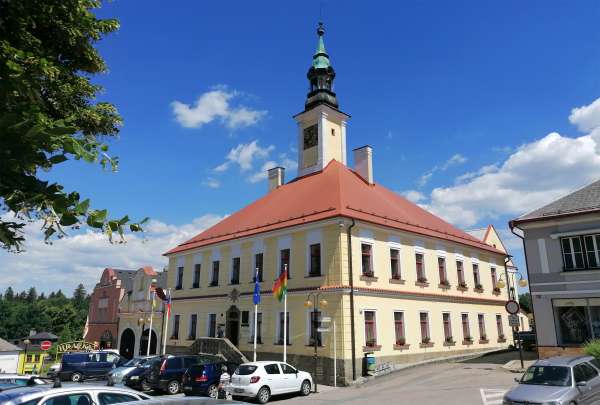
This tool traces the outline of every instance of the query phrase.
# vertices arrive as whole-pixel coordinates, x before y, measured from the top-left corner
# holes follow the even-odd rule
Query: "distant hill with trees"
[[[80,283],[71,297],[67,297],[60,289],[47,295],[38,293],[33,286],[28,291],[16,292],[9,286],[4,293],[0,295],[0,337],[7,340],[21,338],[27,336],[31,330],[44,331],[50,332],[60,337],[60,342],[72,341],[81,339],[88,312],[89,302],[89,297],[84,286]]]

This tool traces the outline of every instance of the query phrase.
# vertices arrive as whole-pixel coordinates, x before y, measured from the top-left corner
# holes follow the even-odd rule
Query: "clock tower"
[[[333,82],[336,74],[330,63],[329,57],[325,49],[323,37],[325,32],[323,24],[319,23],[317,31],[318,37],[318,43],[312,64],[307,74],[309,82],[309,90],[305,104],[305,110],[294,117],[298,125],[298,176],[303,176],[321,170],[333,159],[346,165],[346,122],[351,117],[339,110],[336,95],[333,91]]]

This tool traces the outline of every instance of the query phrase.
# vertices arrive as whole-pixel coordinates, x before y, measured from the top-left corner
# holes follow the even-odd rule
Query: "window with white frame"
[[[404,312],[400,311],[394,311],[394,322],[395,338],[396,344],[401,346],[406,344],[405,329]]]
[[[485,323],[485,319],[484,314],[478,314],[478,324],[479,330],[480,340],[487,340],[486,330]]]
[[[501,314],[496,314],[496,322],[498,337],[500,339],[504,339],[504,335],[502,318]]]
[[[230,283],[233,285],[235,285],[239,284],[240,278],[240,268],[241,262],[240,257],[234,257],[232,260],[232,267]]]
[[[219,284],[219,273],[220,261],[216,260],[212,262],[212,269],[210,286],[218,286]]]
[[[415,255],[416,272],[417,278],[417,282],[425,283],[427,280],[425,272],[424,261],[424,254],[419,252],[418,251]]]
[[[445,341],[448,343],[452,343],[453,341],[452,328],[451,321],[451,317],[450,313],[446,312],[445,311],[442,315],[443,326],[444,334]]]
[[[179,330],[180,320],[180,316],[179,314],[175,314],[173,320],[173,327],[172,332],[171,339],[175,339],[175,340],[179,339]]]
[[[285,271],[283,270],[287,270],[287,279],[291,278],[290,257],[290,248],[280,249],[280,268],[279,273],[280,275]]]
[[[419,316],[420,318],[420,324],[421,342],[425,344],[429,344],[431,339],[430,335],[429,320],[428,312],[420,312]]]
[[[191,314],[190,317],[188,335],[188,340],[195,340],[196,338],[197,324],[197,314]]]
[[[309,311],[309,345],[314,346],[316,338],[317,346],[323,346],[322,333],[318,330],[321,326],[321,319],[322,313],[319,311]]]
[[[491,271],[490,269],[491,275],[492,287],[494,292],[499,292],[500,290],[498,286],[497,288],[497,271],[495,267],[491,267]]]
[[[196,263],[194,266],[193,280],[192,287],[193,288],[199,288],[200,284],[201,265],[200,263]]]
[[[311,277],[318,277],[322,275],[321,270],[321,243],[316,243],[309,245],[309,257],[310,261],[309,274],[307,274]]]
[[[448,286],[449,282],[447,277],[446,266],[446,259],[443,257],[438,257],[438,265],[439,279],[440,285],[444,286]]]
[[[377,345],[376,317],[376,312],[373,310],[364,310],[363,313],[364,318],[365,338],[365,347],[376,347]]]
[[[207,336],[210,337],[216,337],[216,333],[217,325],[216,326],[217,320],[217,314],[211,313],[209,313],[207,319]]]
[[[471,341],[472,337],[470,331],[470,327],[469,316],[467,313],[463,313],[462,315],[461,313],[461,321],[462,325],[463,339],[466,341]]]
[[[372,258],[373,246],[368,243],[361,243],[361,252],[362,274],[363,276],[372,277],[374,276],[373,265],[373,256]]]
[[[287,345],[290,345],[291,338],[290,335],[290,316],[289,312],[286,312],[286,318],[284,322],[284,312],[278,312],[278,318],[276,334],[277,337],[276,342],[277,345],[283,345],[284,339],[284,323],[285,323],[286,336],[285,338]]]
[[[256,282],[256,277],[258,274],[258,280],[259,282],[263,282],[263,253],[256,253],[254,256],[254,262],[255,266],[253,278],[252,277],[253,282]]]
[[[560,238],[562,251],[564,270],[567,271],[587,269],[593,269],[600,268],[600,234],[593,234],[589,235],[582,235]]]
[[[474,282],[474,288],[479,290],[483,288],[481,284],[479,269],[479,264],[477,263],[473,263],[472,266]]]
[[[400,252],[401,251],[397,248],[390,248],[390,262],[391,274],[391,278],[395,280],[400,280],[401,278]]]
[[[461,287],[465,288],[467,285],[465,280],[465,276],[464,271],[463,262],[457,259],[456,263],[457,273],[458,285]]]
[[[177,273],[176,286],[176,290],[179,290],[183,288],[183,284],[184,268],[185,267],[181,266],[177,268]]]

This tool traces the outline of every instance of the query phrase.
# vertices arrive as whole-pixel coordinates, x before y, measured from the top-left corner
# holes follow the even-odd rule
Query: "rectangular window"
[[[420,328],[422,343],[429,343],[430,341],[429,323],[428,314],[427,312],[421,312],[420,315]]]
[[[391,277],[392,279],[399,280],[401,279],[400,260],[400,249],[390,248],[390,257]]]
[[[316,335],[317,342],[317,346],[322,346],[322,333],[317,330],[321,327],[321,311],[314,312],[316,311],[310,311],[310,325],[309,329],[310,333],[309,345],[314,347],[314,340]],[[316,325],[316,330],[314,329]]]
[[[287,275],[288,279],[291,278],[290,259],[290,249],[288,248],[289,249],[284,249],[280,250],[280,274],[279,272],[280,276],[286,268],[287,270]]]
[[[570,270],[581,269],[585,268],[585,262],[583,250],[583,245],[579,236],[562,238],[561,239],[561,243],[562,247],[565,270]]]
[[[259,282],[263,282],[263,253],[259,253],[255,254],[255,273],[253,276],[253,282],[256,282],[256,273],[258,273],[258,280]]]
[[[396,345],[405,345],[406,343],[405,333],[404,320],[404,313],[400,311],[396,311],[394,314],[394,321],[395,335]]]
[[[481,281],[480,278],[479,267],[477,263],[473,263],[472,265],[474,281],[475,286],[473,287],[476,289],[482,289]]]
[[[451,318],[450,313],[443,313],[443,319],[444,337],[446,342],[453,342],[452,330],[451,323]]]
[[[424,267],[424,257],[422,253],[416,253],[415,256],[416,267],[417,281],[420,282],[427,282],[427,278],[426,277]]]
[[[208,314],[207,337],[216,337],[216,323],[217,315],[215,314]]]
[[[219,270],[220,262],[218,261],[213,261],[212,272],[210,286],[218,286],[219,282]]]
[[[310,263],[309,276],[314,277],[321,276],[321,244],[313,244],[309,246],[310,254]]]
[[[249,322],[249,311],[242,311],[241,314],[241,326],[248,326]]]
[[[257,322],[256,329],[258,332],[257,338],[257,342],[258,344],[262,344],[262,313],[258,312],[260,313],[257,313],[257,317],[256,324]],[[250,338],[250,343],[253,343],[255,330],[254,329],[254,322],[252,325],[252,332]]]
[[[189,331],[188,338],[190,340],[195,340],[196,336],[197,324],[197,314],[191,314],[190,317]]]
[[[174,316],[173,325],[173,330],[172,334],[171,339],[179,339],[179,330],[180,318],[180,314],[179,316],[178,314]]]
[[[446,272],[446,261],[444,257],[438,257],[438,264],[439,280],[441,285],[449,285]]]
[[[194,269],[193,279],[193,283],[192,288],[199,288],[200,284],[200,278],[201,268],[201,264],[195,264]]]
[[[480,339],[483,340],[487,340],[487,338],[485,326],[485,321],[484,314],[478,314],[478,323]]]
[[[586,251],[588,267],[592,268],[596,268],[600,267],[600,235],[588,235],[584,237],[585,247]]]
[[[457,273],[458,282],[460,287],[466,287],[465,277],[464,273],[463,262],[461,261],[456,261]]]
[[[469,341],[473,339],[472,338],[470,332],[470,327],[469,318],[468,314],[461,314],[461,320],[462,324],[463,338],[465,341]]]
[[[31,363],[33,360],[33,356],[29,354],[26,357],[26,361],[27,363]]]
[[[556,299],[552,300],[554,315],[557,341],[561,345],[580,345],[588,340],[600,338],[600,296],[593,298],[586,298]]]
[[[368,311],[363,311],[364,315],[365,329],[365,346],[369,347],[373,347],[377,346],[376,323],[376,316],[374,311],[366,310]]]
[[[499,314],[497,314],[496,317],[496,321],[498,337],[499,339],[503,339],[504,338],[503,325],[502,320],[502,316]]]
[[[239,284],[240,274],[240,257],[236,257],[232,259],[232,268],[231,279],[230,281],[232,285],[234,285]]]
[[[497,284],[497,272],[495,267],[491,267],[491,275],[492,287],[495,292],[499,292],[499,289],[496,284]]]
[[[178,267],[177,270],[176,289],[179,290],[183,288],[183,283],[184,267]]]
[[[278,318],[278,330],[277,345],[283,345],[284,339],[284,313],[279,311]],[[285,327],[286,331],[286,341],[287,345],[290,345],[290,319],[289,312],[286,312],[286,323]]]
[[[362,270],[362,275],[369,277],[373,277],[374,275],[372,263],[372,245],[364,243],[362,243],[361,246]]]

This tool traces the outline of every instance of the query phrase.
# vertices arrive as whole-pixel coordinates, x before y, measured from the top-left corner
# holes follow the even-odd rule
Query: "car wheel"
[[[258,391],[256,399],[257,397],[257,399],[260,404],[264,404],[268,402],[270,398],[270,390],[268,387],[264,386]]]
[[[311,390],[311,384],[308,380],[304,380],[302,383],[300,393],[303,396],[307,396],[310,394]]]
[[[179,381],[173,380],[169,382],[167,386],[167,390],[168,394],[173,395],[179,393],[180,387]]]
[[[217,399],[218,395],[218,386],[215,384],[213,384],[209,386],[207,390],[207,394],[210,398]]]
[[[149,392],[152,391],[152,387],[145,378],[140,383],[141,390],[145,392]]]
[[[83,375],[80,373],[76,372],[71,375],[71,381],[74,382],[79,382],[83,379]]]

